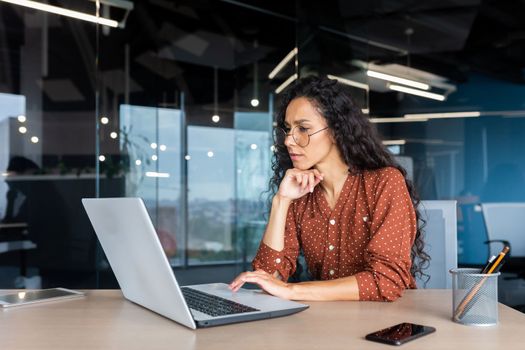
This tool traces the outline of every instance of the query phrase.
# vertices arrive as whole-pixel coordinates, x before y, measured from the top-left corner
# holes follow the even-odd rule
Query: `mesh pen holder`
[[[479,269],[465,268],[450,269],[452,276],[453,305],[452,318],[454,322],[460,323],[465,325],[486,326],[496,325],[498,322],[498,280],[499,272],[490,274],[481,274]]]

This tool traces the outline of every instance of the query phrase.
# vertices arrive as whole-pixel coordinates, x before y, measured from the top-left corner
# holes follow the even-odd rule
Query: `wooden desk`
[[[0,349],[228,349],[262,349],[266,350],[283,349],[395,349],[389,346],[364,340],[364,334],[405,321],[437,327],[436,333],[403,345],[402,349],[466,349],[522,349],[525,342],[525,315],[500,304],[500,322],[498,326],[488,327],[472,327],[453,323],[450,319],[451,311],[451,290],[408,290],[404,297],[393,303],[357,302],[312,302],[309,309],[298,314],[282,318],[223,326],[192,331],[171,321],[123,299],[119,290],[107,291],[88,291],[86,298],[8,309],[0,311]]]

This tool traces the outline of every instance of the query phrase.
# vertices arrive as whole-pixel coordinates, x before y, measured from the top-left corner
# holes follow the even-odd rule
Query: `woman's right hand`
[[[314,187],[320,183],[323,179],[323,174],[316,169],[306,170],[301,170],[294,168],[292,168],[287,170],[279,186],[278,195],[285,198],[292,200],[302,197],[309,192],[313,192]]]

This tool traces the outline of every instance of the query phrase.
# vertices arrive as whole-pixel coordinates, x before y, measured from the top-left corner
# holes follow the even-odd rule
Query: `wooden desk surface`
[[[123,299],[120,290],[88,290],[86,298],[0,310],[0,349],[222,349],[324,349],[390,349],[394,347],[364,340],[364,334],[402,322],[419,323],[436,327],[438,332],[403,345],[402,349],[465,349],[522,349],[525,342],[525,315],[500,304],[500,325],[489,327],[475,327],[456,324],[451,321],[451,290],[410,290],[400,299],[393,303],[361,302],[312,302],[310,308],[298,314],[281,318],[202,329],[193,331]]]

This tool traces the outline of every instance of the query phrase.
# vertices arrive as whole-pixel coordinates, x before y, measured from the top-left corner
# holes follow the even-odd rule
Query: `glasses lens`
[[[283,145],[286,137],[286,131],[279,127],[275,127],[273,131],[273,140],[276,145]]]
[[[308,131],[302,127],[301,126],[297,126],[293,129],[292,134],[293,138],[296,144],[301,147],[305,147],[307,146],[309,142],[309,138]]]

